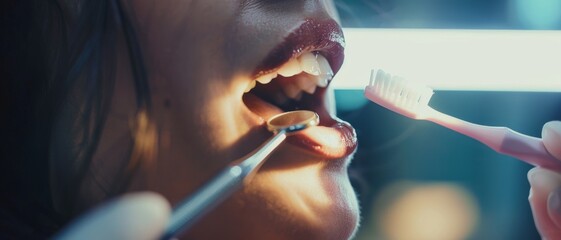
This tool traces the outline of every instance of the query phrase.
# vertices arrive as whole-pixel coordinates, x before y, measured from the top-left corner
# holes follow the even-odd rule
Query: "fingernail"
[[[533,186],[537,184],[536,175],[540,175],[543,169],[538,167],[535,167],[528,171],[527,176],[527,178],[530,184],[531,185]]]
[[[532,168],[528,173],[528,179],[530,183],[531,186],[537,188],[549,191],[551,191],[561,185],[561,176],[554,172],[541,168]]]
[[[531,185],[533,176],[535,173],[533,172],[537,171],[538,168],[536,167],[531,169],[530,169],[527,174],[527,178]]]
[[[549,195],[547,203],[548,203],[548,207],[550,211],[556,213],[557,215],[561,215],[561,188],[558,188],[554,191],[550,193],[552,194]]]
[[[543,142],[547,150],[551,154],[555,157],[561,160],[561,122],[559,121],[550,121],[550,122],[545,123],[542,129],[542,136]]]
[[[543,129],[546,129],[546,131],[551,131],[557,134],[557,135],[561,134],[561,121],[552,121],[545,123]]]

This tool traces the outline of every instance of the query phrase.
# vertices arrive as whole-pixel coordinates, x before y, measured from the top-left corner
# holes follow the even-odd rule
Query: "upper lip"
[[[274,71],[287,61],[300,55],[305,52],[316,51],[323,55],[328,61],[335,74],[340,68],[344,59],[344,38],[343,33],[338,23],[332,19],[319,20],[315,19],[305,19],[303,23],[284,38],[284,40],[272,50],[261,64],[254,70],[253,75],[256,77]]]

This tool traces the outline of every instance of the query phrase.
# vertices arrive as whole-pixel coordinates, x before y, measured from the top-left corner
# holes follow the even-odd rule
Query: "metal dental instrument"
[[[275,134],[258,148],[247,156],[239,160],[234,161],[215,177],[182,202],[174,209],[169,223],[161,239],[169,239],[183,231],[187,230],[205,214],[220,203],[250,180],[272,152],[286,139],[287,135],[319,124],[319,116],[314,111],[298,110],[275,115],[267,121],[267,129]]]

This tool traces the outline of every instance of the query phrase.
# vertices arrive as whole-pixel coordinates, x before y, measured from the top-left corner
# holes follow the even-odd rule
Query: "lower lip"
[[[347,123],[342,122],[338,122],[330,126],[320,126],[309,128],[291,136],[286,141],[291,144],[309,151],[316,154],[326,160],[331,160],[338,159],[349,156],[356,150],[357,142],[356,134],[353,127]]]

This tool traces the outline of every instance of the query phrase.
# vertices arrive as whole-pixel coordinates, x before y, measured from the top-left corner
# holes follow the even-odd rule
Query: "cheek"
[[[153,3],[135,4],[134,13],[135,26],[150,72],[158,71],[160,75],[169,78],[177,78],[188,79],[187,76],[203,76],[204,72],[224,75],[225,66],[224,61],[224,46],[227,39],[224,37],[233,24],[237,6],[240,4],[235,1],[225,1],[218,4],[214,1],[198,0],[200,1],[154,1]]]
[[[183,158],[188,159],[193,165],[202,164],[211,164],[222,166],[241,157],[257,146],[249,144],[252,136],[248,133],[252,130],[249,123],[252,119],[246,119],[248,114],[244,114],[245,107],[242,101],[231,96],[225,91],[211,91],[206,94],[198,94],[202,90],[183,94],[180,90],[170,97],[172,107],[160,114],[156,114],[164,123],[163,130],[169,141],[182,148]],[[170,151],[181,151],[176,149],[162,149],[163,152]],[[225,87],[210,87],[214,89],[225,89]],[[158,99],[164,97],[159,95],[154,97]]]
[[[191,139],[191,143],[200,145],[202,149],[207,149],[212,152],[213,160],[224,162],[229,162],[241,157],[250,151],[255,147],[247,144],[248,133],[252,130],[244,112],[245,107],[242,101],[225,93],[223,94],[215,93],[206,97],[202,104],[194,107],[198,111],[194,112],[185,109],[184,111],[179,110],[176,114],[181,121],[177,121],[176,125],[180,125],[185,122],[193,121],[192,126],[186,126],[182,134]],[[198,132],[197,136],[193,136],[194,132]]]

